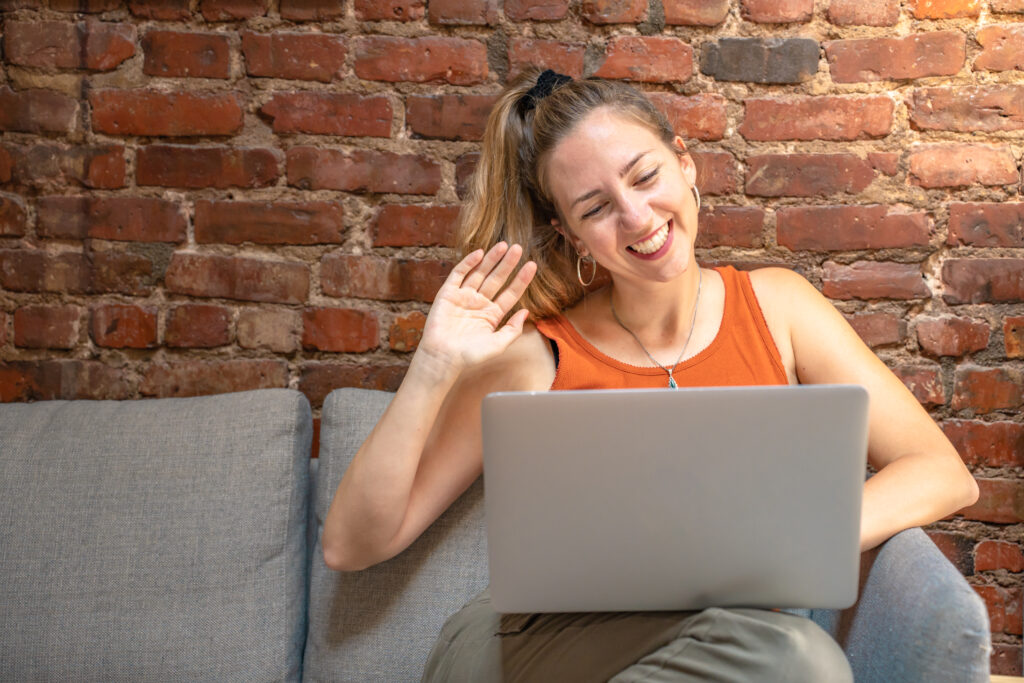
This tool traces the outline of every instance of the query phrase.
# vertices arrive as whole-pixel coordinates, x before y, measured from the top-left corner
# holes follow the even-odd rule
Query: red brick
[[[990,621],[990,628],[993,633],[1004,633],[1022,635],[1022,597],[1024,590],[1020,586],[1006,587],[991,585],[974,585],[973,587],[985,602]]]
[[[454,265],[446,261],[403,259],[390,259],[371,255],[329,254],[321,260],[321,286],[327,295],[337,297],[356,297],[394,301],[415,300],[430,302]]]
[[[699,249],[721,246],[756,248],[762,246],[762,238],[765,210],[755,207],[740,207],[720,206],[715,208],[705,207],[700,211],[699,227],[696,245]]]
[[[662,0],[665,22],[669,25],[686,25],[715,26],[723,22],[728,15],[730,6],[729,0]]]
[[[429,157],[416,155],[405,155],[362,149],[346,151],[316,147],[294,147],[287,151],[287,170],[288,184],[306,190],[330,189],[343,191],[408,194],[434,194],[440,189],[441,173],[439,164]]]
[[[0,251],[0,284],[6,289],[14,291],[56,292],[69,293],[85,293],[90,291],[89,265],[82,254],[72,253],[51,254],[37,250],[9,249]]]
[[[99,13],[116,9],[122,4],[122,0],[50,0],[49,5],[50,9],[62,12],[68,12]],[[41,4],[38,0],[23,3],[25,7],[37,7]]]
[[[606,58],[601,67],[594,73],[595,77],[614,79],[624,79],[643,82],[684,82],[689,80],[693,73],[693,49],[679,38],[660,36],[616,36],[609,41],[606,50]]]
[[[23,185],[42,186],[61,186],[73,184],[91,188],[114,189],[125,186],[126,165],[123,146],[117,145],[67,147],[63,145],[38,144],[30,146],[8,146],[5,151],[10,163],[10,174],[15,183]]]
[[[165,277],[167,291],[195,296],[296,304],[305,302],[309,293],[309,270],[306,264],[300,263],[206,254],[174,253]]]
[[[980,131],[985,132],[1024,130],[1024,86],[998,85],[968,87],[960,86],[955,88],[943,87],[916,89],[908,101],[911,126],[919,130],[946,130],[962,132]],[[1020,39],[1024,43],[1024,32]]]
[[[996,642],[991,645],[992,649],[990,660],[991,675],[996,676],[1015,676],[1020,677],[1024,672],[1024,648],[1018,643],[1010,643]]]
[[[1003,185],[1018,184],[1020,177],[1012,152],[1008,146],[997,147],[968,144],[950,144],[925,145],[915,148],[909,156],[910,181],[925,188],[970,186],[975,185]]]
[[[942,382],[939,366],[935,365],[922,366],[918,365],[901,365],[891,368],[893,373],[903,382],[915,397],[924,407],[929,408],[944,405],[946,401],[946,394]]]
[[[379,347],[379,331],[377,317],[373,312],[338,308],[314,308],[303,311],[303,329],[302,344],[304,348],[333,352],[363,352]]]
[[[43,237],[71,239],[92,238],[125,241],[164,242],[182,242],[186,240],[186,220],[181,206],[173,202],[159,199],[123,197],[90,197],[43,197],[38,200],[37,233]]]
[[[28,67],[85,69],[99,71],[110,71],[134,55],[136,35],[134,27],[129,24],[102,22],[91,19],[76,23],[49,21],[8,21],[5,25],[5,53],[10,63]]]
[[[368,36],[361,39],[356,44],[354,70],[357,76],[361,79],[392,82],[447,83],[454,85],[471,85],[484,82],[489,74],[485,44],[477,40],[448,37],[403,38],[390,36]]]
[[[267,388],[286,387],[288,383],[288,371],[286,362],[275,360],[239,360],[200,361],[194,360],[151,364],[145,369],[139,392],[145,396],[168,397],[183,397],[234,392]]]
[[[1024,301],[1024,259],[1005,258],[1001,259],[986,259],[948,259],[942,263],[941,278],[943,285],[943,300],[950,304],[971,303],[1018,303]]]
[[[772,140],[852,140],[885,137],[891,132],[893,125],[894,102],[887,96],[813,96],[809,97],[790,97],[785,99],[765,98],[744,99],[745,111],[744,119],[738,132],[749,140],[765,141]]]
[[[744,20],[760,23],[783,23],[806,22],[811,19],[814,7],[814,0],[741,0],[741,14]]]
[[[896,152],[887,153],[877,152],[869,152],[867,155],[868,161],[873,168],[889,176],[893,176],[897,174],[899,170],[900,153]]]
[[[93,308],[91,312],[91,335],[97,346],[113,348],[130,348],[141,349],[154,347],[157,343],[157,312],[155,307],[143,307],[132,305],[108,304]]]
[[[39,89],[33,89],[14,91],[5,85],[0,87],[0,131],[6,131],[32,133],[68,133],[75,129],[78,110],[77,101],[68,96],[54,91]]]
[[[142,18],[173,21],[173,20],[186,19],[190,18],[190,0],[129,0],[128,5],[132,14]],[[75,0],[60,0],[71,4]],[[122,4],[118,1],[114,6]]]
[[[26,207],[23,199],[19,196],[14,194],[0,193],[0,236],[12,236],[16,237],[25,235],[27,215]]]
[[[994,246],[1017,247],[1024,246],[1024,203],[955,203],[950,203],[949,232],[947,243],[953,246],[963,245],[978,246]]]
[[[887,213],[888,207],[883,205],[864,206],[836,206],[784,207],[777,209],[777,236],[778,244],[789,249],[817,251],[897,248],[904,248],[928,245],[931,231],[931,223],[926,213]]]
[[[375,215],[370,230],[373,237],[373,246],[453,246],[460,210],[459,206],[383,205]]]
[[[582,77],[584,64],[585,44],[525,38],[512,38],[508,55],[510,77],[517,75],[529,67],[550,68],[560,73],[576,78]]]
[[[664,113],[674,131],[686,139],[719,140],[724,137],[728,126],[727,101],[722,95],[705,93],[687,97],[662,93],[649,93],[648,97],[660,111]]]
[[[333,202],[294,202],[218,201],[200,200],[196,202],[195,223],[195,238],[198,243],[219,243],[238,244],[249,242],[260,244],[306,244],[341,243],[344,229],[342,204]]]
[[[390,102],[383,96],[364,97],[359,95],[312,92],[294,92],[275,95],[260,108],[260,113],[271,119],[274,133],[303,133],[333,135],[390,137],[393,113]]]
[[[928,298],[932,295],[924,281],[919,264],[865,261],[846,265],[829,262],[824,263],[823,282],[823,292],[825,296],[834,299],[907,299]]]
[[[8,323],[9,317],[6,312],[0,311],[0,347],[6,346],[8,337]]]
[[[428,16],[430,24],[447,25],[485,25],[497,23],[498,15],[497,10],[498,0],[430,0],[428,4]]]
[[[92,110],[93,131],[115,135],[174,136],[231,135],[241,130],[243,123],[243,112],[239,97],[233,93],[215,93],[185,92],[167,93],[150,90],[102,90],[90,92],[89,99]]]
[[[395,318],[389,330],[389,344],[392,351],[407,352],[415,351],[421,338],[426,317],[422,312],[414,311]]]
[[[468,95],[456,94],[433,96],[409,96],[406,101],[406,122],[415,137],[478,141],[482,138],[487,118],[498,97],[490,95]]]
[[[968,466],[991,467],[1024,467],[1024,424],[1004,421],[994,422],[984,422],[972,420],[954,420],[945,420],[941,425],[944,433],[956,448],[962,459]]]
[[[354,6],[356,18],[361,21],[377,21],[382,20],[405,21],[413,21],[421,19],[425,16],[425,0],[355,0]]]
[[[583,0],[581,11],[584,18],[589,22],[593,24],[638,23],[644,21],[647,15],[648,4],[646,0]]]
[[[229,344],[231,340],[230,329],[231,311],[227,308],[215,305],[197,304],[187,304],[174,307],[168,314],[164,340],[166,345],[172,347],[192,347],[211,348]]]
[[[842,26],[857,25],[880,26],[894,26],[898,22],[900,11],[900,0],[831,0],[828,9],[828,18],[831,23]]]
[[[1024,405],[1024,378],[1021,371],[1015,368],[993,368],[961,365],[956,369],[951,407],[955,410],[971,410],[976,414],[982,414],[1000,410],[1015,410]]]
[[[326,83],[340,77],[347,53],[345,40],[339,35],[312,33],[293,33],[279,32],[267,35],[244,31],[241,35],[241,43],[246,65],[246,71],[249,76],[306,80],[314,80]]]
[[[748,168],[745,191],[748,195],[761,196],[825,196],[841,192],[855,194],[865,189],[875,177],[875,172],[868,162],[852,154],[766,154],[749,156],[747,160]]]
[[[142,38],[142,47],[145,56],[143,70],[146,75],[162,77],[193,77],[227,79],[230,74],[230,51],[227,35],[218,33],[190,33],[158,30],[149,32]]]
[[[981,4],[980,0],[917,0],[913,4],[913,16],[917,19],[943,19],[967,17],[976,17],[980,15]]]
[[[893,344],[902,343],[906,334],[906,324],[903,319],[891,313],[880,312],[856,313],[846,316],[847,321],[855,331],[868,346],[873,348]]]
[[[11,148],[0,146],[0,183],[6,183],[11,181],[15,161],[11,154]]]
[[[973,552],[975,543],[966,535],[960,533],[929,530],[926,533],[933,542],[962,575],[969,576],[975,573]]]
[[[64,360],[46,360],[48,361],[14,362],[0,364],[0,401],[55,400],[122,400],[130,397],[133,390],[122,369],[108,366],[98,361]]]
[[[555,21],[563,19],[567,16],[569,0],[504,0],[504,12],[507,18],[516,21]]]
[[[1024,357],[1024,316],[1018,316],[1016,317],[1006,317],[1003,323],[1004,343],[1006,358],[1020,358]]]
[[[978,544],[975,551],[976,571],[996,571],[1002,569],[1015,573],[1024,572],[1024,549],[1019,544],[1005,541],[991,540],[984,540]]]
[[[265,187],[275,184],[281,172],[277,151],[268,149],[178,146],[153,144],[138,148],[136,155],[136,181],[138,185],[191,188],[222,188],[237,187],[246,188]]]
[[[958,513],[971,520],[1004,524],[1014,524],[1024,521],[1024,480],[994,479],[977,478],[980,491],[979,501],[973,505],[963,509]]]
[[[1009,24],[983,26],[977,31],[976,39],[982,46],[983,50],[976,58],[973,65],[975,70],[1001,71],[1016,70],[1020,71],[1024,70],[1024,26]]]
[[[694,162],[696,167],[697,186],[701,196],[706,197],[716,195],[731,194],[739,190],[739,164],[732,154],[725,152],[691,152],[690,155]]]
[[[992,12],[999,13],[1024,13],[1024,0],[991,0],[990,5]]]
[[[237,336],[239,347],[250,349],[264,349],[280,353],[289,353],[299,348],[299,336],[301,324],[300,316],[297,311],[286,309],[273,309],[259,308],[257,309],[244,309],[239,314],[237,326]]]
[[[918,341],[923,351],[931,356],[950,356],[957,357],[987,348],[990,335],[988,322],[949,316],[919,319],[916,328]]]
[[[930,76],[949,76],[958,73],[963,66],[966,53],[966,36],[958,31],[938,31],[897,38],[871,38],[830,41],[823,43],[833,82],[869,82],[891,79],[897,80],[922,78]]]
[[[468,189],[479,159],[479,153],[469,153],[461,156],[456,160],[455,168],[456,180],[456,191],[459,198],[464,200],[468,195]]]
[[[257,17],[266,15],[268,0],[201,0],[199,8],[204,18],[208,21],[229,21]]]
[[[313,21],[338,18],[344,16],[344,11],[345,0],[280,0],[280,13],[282,18],[303,21]]]
[[[299,390],[306,395],[314,408],[321,406],[327,395],[336,388],[345,387],[354,387],[387,391],[396,391],[404,376],[408,366],[403,364],[378,365],[333,364],[317,362],[309,362],[302,365],[300,371]]]
[[[77,306],[67,305],[30,305],[17,308],[13,314],[14,330],[14,343],[16,347],[68,349],[74,348],[78,343],[81,312]]]

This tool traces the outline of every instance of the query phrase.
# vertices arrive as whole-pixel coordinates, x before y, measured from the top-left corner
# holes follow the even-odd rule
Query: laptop
[[[500,612],[542,612],[692,610],[710,607],[843,608],[855,603],[858,588],[860,510],[866,463],[868,394],[863,387],[850,385],[815,385],[544,392],[506,392],[487,395],[482,406],[485,510],[492,605]]]

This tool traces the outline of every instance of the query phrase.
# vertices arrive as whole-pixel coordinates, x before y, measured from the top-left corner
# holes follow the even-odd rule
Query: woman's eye
[[[660,169],[656,168],[644,175],[638,179],[637,184],[643,184],[655,178],[658,173]]]
[[[604,205],[601,204],[589,210],[582,215],[583,219],[589,218],[595,215],[600,212]]]

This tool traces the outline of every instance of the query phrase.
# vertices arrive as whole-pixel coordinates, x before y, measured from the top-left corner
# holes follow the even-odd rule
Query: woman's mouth
[[[627,249],[641,256],[651,256],[655,254],[665,246],[670,235],[672,222],[670,218],[663,226],[648,237],[638,242],[628,246]]]

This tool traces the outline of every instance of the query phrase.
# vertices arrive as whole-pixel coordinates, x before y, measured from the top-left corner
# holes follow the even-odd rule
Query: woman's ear
[[[551,218],[550,222],[553,228],[562,235],[577,252],[581,256],[585,256],[587,252],[585,247],[579,239],[556,218]]]
[[[673,141],[673,144],[676,149],[682,173],[686,182],[692,186],[696,184],[696,167],[692,157],[687,150],[684,140],[680,136],[676,136]]]

